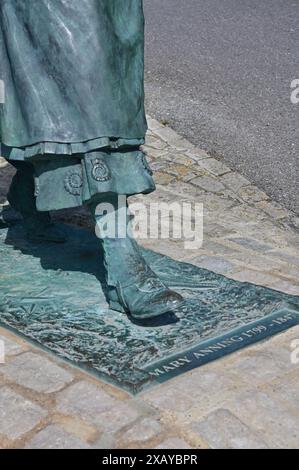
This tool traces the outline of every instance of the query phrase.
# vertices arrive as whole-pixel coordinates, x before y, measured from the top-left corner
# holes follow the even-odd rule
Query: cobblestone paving
[[[91,448],[102,449],[125,448],[156,448],[160,449],[189,448],[299,448],[299,355],[292,350],[299,345],[299,326],[282,334],[188,373],[135,397],[102,382],[34,347],[5,329],[0,329],[0,341],[5,343],[6,361],[0,367],[0,448]],[[131,200],[145,203],[163,201],[167,202],[184,201],[201,202],[204,206],[204,240],[202,248],[192,251],[184,249],[181,240],[146,240],[142,242],[145,246],[180,260],[184,260],[240,281],[249,281],[292,294],[299,295],[299,281],[298,216],[280,207],[243,177],[183,139],[170,129],[149,118],[150,129],[145,147],[157,182],[157,191],[149,197],[138,197]],[[1,192],[5,191],[12,173],[0,158]],[[85,225],[90,223],[84,211],[74,214],[76,223]],[[68,216],[63,212],[55,216],[65,220]]]

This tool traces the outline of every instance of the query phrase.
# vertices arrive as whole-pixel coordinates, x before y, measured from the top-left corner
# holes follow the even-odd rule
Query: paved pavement
[[[292,79],[299,79],[299,33],[298,28],[299,2],[293,0],[144,0],[147,24],[146,49],[146,84],[148,112],[155,118],[168,121],[173,128],[199,146],[226,163],[233,169],[239,172],[287,208],[299,211],[298,185],[299,105],[291,104],[290,97],[291,91],[290,86]]]
[[[38,349],[6,330],[0,327],[0,340],[5,342],[6,362],[0,366],[0,448],[94,448],[98,449],[129,448],[171,449],[178,448],[299,448],[299,386],[298,382],[299,356],[294,349],[299,340],[299,327],[295,327],[279,335],[185,374],[151,390],[134,397],[79,370]],[[181,201],[204,202],[204,245],[197,251],[184,250],[179,240],[145,240],[144,245],[174,258],[187,261],[240,281],[249,281],[299,296],[299,280],[298,217],[271,201],[267,194],[255,187],[251,182],[207,154],[153,119],[149,119],[150,129],[146,148],[157,183],[157,191],[150,196],[151,201]],[[0,176],[4,193],[7,189],[10,177],[8,166],[2,166],[0,158]],[[74,221],[88,226],[91,222],[83,211]],[[58,213],[56,217],[66,219],[66,214]],[[137,196],[146,203],[150,198]]]

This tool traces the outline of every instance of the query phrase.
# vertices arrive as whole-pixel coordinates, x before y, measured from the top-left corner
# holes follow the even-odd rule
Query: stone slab
[[[26,399],[22,396],[16,393],[10,387],[2,387],[0,390],[0,434],[11,439],[19,438],[24,434],[32,430],[47,414],[40,406]]]
[[[194,432],[207,442],[214,449],[264,449],[268,447],[261,437],[253,432],[241,421],[228,410],[224,409],[218,409],[201,421],[192,423],[191,427]]]
[[[28,449],[55,449],[59,450],[80,449],[92,449],[89,445],[77,437],[70,434],[63,429],[59,426],[55,425],[50,425],[35,435],[28,443],[25,448]]]
[[[16,357],[0,368],[0,371],[11,380],[18,384],[35,391],[45,393],[52,393],[61,389],[69,383],[73,378],[71,374],[43,356],[31,352],[27,352]]]

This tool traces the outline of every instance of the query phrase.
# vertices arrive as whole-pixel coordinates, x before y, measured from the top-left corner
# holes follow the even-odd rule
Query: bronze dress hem
[[[43,210],[73,207],[84,203],[96,194],[108,191],[127,195],[152,192],[155,187],[145,156],[138,147],[143,144],[147,126],[144,105],[144,17],[142,0],[50,0],[0,0],[0,56],[1,60],[0,79],[5,85],[5,102],[0,105],[0,136],[1,154],[12,163],[18,161],[18,169],[28,162],[34,164],[37,208]]]

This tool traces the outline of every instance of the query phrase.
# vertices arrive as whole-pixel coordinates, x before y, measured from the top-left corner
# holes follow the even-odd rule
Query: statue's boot
[[[165,313],[172,311],[180,305],[183,299],[179,294],[169,289],[157,276],[147,264],[140,252],[138,245],[131,235],[129,217],[127,207],[118,208],[118,196],[111,194],[105,198],[105,203],[111,204],[112,212],[107,215],[96,209],[98,204],[104,200],[89,205],[92,211],[96,221],[97,227],[96,231],[101,240],[104,256],[104,264],[106,269],[107,295],[109,303],[111,309],[121,312],[129,314],[136,319],[146,319],[156,317]],[[116,223],[115,233],[107,234],[107,225],[111,227]],[[125,238],[120,238],[116,236],[120,231],[126,234]]]
[[[13,162],[13,165],[16,167],[17,171],[13,178],[7,197],[7,199],[13,209],[17,211],[22,215],[28,239],[35,241],[48,241],[58,243],[62,243],[66,241],[65,236],[61,230],[55,226],[51,219],[49,212],[39,212],[36,208],[36,202],[34,192],[34,168],[32,164],[25,162]]]
[[[20,215],[13,209],[12,208],[8,202],[9,201],[5,201],[5,203],[1,204],[0,205],[0,228],[4,228],[15,224],[19,222],[20,222]]]

